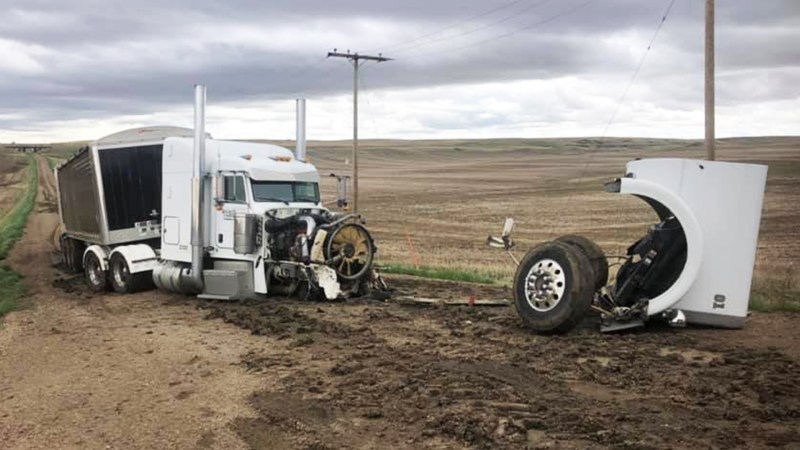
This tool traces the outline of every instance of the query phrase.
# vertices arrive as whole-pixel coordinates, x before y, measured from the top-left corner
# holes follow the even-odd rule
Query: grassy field
[[[33,157],[28,157],[27,175],[23,182],[23,193],[13,206],[0,220],[0,317],[20,306],[18,301],[24,293],[24,288],[21,277],[4,264],[4,260],[16,241],[22,236],[28,216],[33,209],[37,193],[38,170]]]
[[[653,211],[639,199],[606,193],[602,184],[622,175],[626,161],[644,157],[703,158],[702,140],[608,138],[604,140],[576,139],[521,139],[409,141],[365,141],[360,144],[361,207],[379,247],[379,262],[401,272],[462,281],[471,277],[484,282],[509,283],[515,267],[504,252],[485,247],[486,235],[499,234],[505,217],[513,217],[517,220],[515,254],[520,258],[533,244],[565,234],[582,234],[598,242],[608,255],[620,255],[658,219]],[[722,139],[717,142],[719,160],[767,164],[769,171],[753,284],[753,308],[764,310],[794,310],[800,308],[800,269],[795,262],[800,246],[796,232],[800,223],[800,138],[784,137]],[[322,174],[349,172],[350,142],[309,142],[309,153]],[[329,199],[334,197],[335,180],[323,175],[323,195]],[[292,142],[276,142],[291,148]]]
[[[515,234],[517,257],[536,243],[565,234],[582,234],[598,242],[609,255],[620,255],[657,220],[651,209],[638,199],[605,193],[602,184],[622,174],[626,161],[643,157],[703,158],[703,143],[699,140],[632,138],[568,138],[560,139],[423,140],[365,140],[360,143],[361,207],[380,249],[379,263],[389,267],[389,271],[447,279],[508,284],[515,268],[504,252],[484,247],[485,236],[499,233],[504,217],[514,217],[518,225]],[[719,160],[768,164],[769,172],[753,285],[753,308],[764,310],[800,308],[800,267],[794,262],[800,248],[796,235],[800,220],[800,138],[790,137],[720,139],[717,144]],[[324,199],[334,199],[335,180],[327,174],[350,172],[351,141],[309,141],[309,155],[321,172]],[[77,151],[86,141],[56,144],[45,154],[52,163]],[[292,141],[269,141],[293,149]]]

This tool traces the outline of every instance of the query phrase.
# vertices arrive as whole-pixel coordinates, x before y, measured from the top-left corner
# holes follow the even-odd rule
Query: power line
[[[506,38],[523,31],[529,30],[542,25],[549,23],[583,8],[597,0],[587,0],[568,9],[531,24],[507,32],[490,38],[478,41],[450,50],[438,50],[430,52],[417,54],[419,56],[436,55],[448,52],[453,52],[485,44],[497,40]],[[518,0],[496,7],[467,19],[465,22],[487,15],[498,10],[512,6],[523,0]],[[452,25],[420,37],[414,40],[422,39],[423,37],[436,34],[446,29],[454,27],[458,25]],[[546,0],[523,9],[525,11],[546,3]],[[364,71],[377,66],[371,66],[364,67]],[[323,75],[330,71],[330,70],[323,72]]]
[[[291,76],[295,76],[304,73],[320,64],[327,59],[324,57],[316,59],[307,64],[298,67],[294,70],[291,71],[286,75]]]
[[[311,82],[318,82],[324,77],[330,74],[336,70],[337,66],[329,66],[321,70],[311,71],[315,68],[323,61],[327,61],[328,57],[324,55],[320,60],[316,60],[314,63],[306,65],[303,71],[293,71],[288,74],[291,79],[290,81],[294,83],[291,90],[281,94],[290,97],[304,96],[307,95],[309,88],[313,86]],[[299,81],[305,80],[306,81],[299,86],[297,86]],[[295,76],[291,75],[295,73],[299,74]]]
[[[395,51],[397,52],[403,52],[426,45],[435,44],[440,42],[471,35],[479,31],[491,28],[517,18],[522,15],[551,1],[552,0],[543,0],[520,10],[510,15],[504,17],[500,19],[460,33],[443,37],[425,42],[424,41],[412,46]]]
[[[670,1],[650,41],[634,71],[632,76],[623,93],[614,111],[608,121],[598,142],[593,148],[593,151],[597,149],[607,137],[607,133],[620,108],[627,96],[645,61],[646,57],[650,51],[676,1],[677,0],[670,0]],[[578,177],[578,185],[582,181],[588,167],[593,158],[596,153],[594,151],[587,156],[586,161]],[[569,202],[573,196],[571,194],[567,200]]]
[[[364,96],[367,103],[367,109],[369,113],[372,123],[374,132],[377,137],[381,136],[380,135],[375,118],[373,111],[373,109],[371,105],[370,96],[367,84],[364,77],[362,76],[359,81],[360,89],[364,91],[365,96]]]
[[[426,34],[417,37],[408,42],[395,44],[387,47],[381,47],[386,51],[392,51],[398,48],[404,47],[418,41],[441,33],[448,30],[455,28],[479,18],[484,17],[498,11],[515,5],[523,1],[528,1],[526,0],[515,0],[474,15],[462,20],[459,20],[452,24]]]
[[[485,39],[452,49],[446,49],[423,53],[417,56],[425,56],[451,52],[455,52],[463,50],[512,36],[521,32],[529,30],[556,20],[562,17],[573,13],[597,1],[598,0],[587,0],[561,12],[531,24]]]
[[[640,71],[647,57],[667,18],[676,0],[671,0],[658,25],[652,37],[649,42],[647,47],[635,69],[632,76],[623,93],[614,111],[608,121],[601,136],[601,141],[604,139],[612,123],[626,98]]]

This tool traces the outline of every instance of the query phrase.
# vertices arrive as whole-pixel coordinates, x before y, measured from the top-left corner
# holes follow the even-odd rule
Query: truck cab
[[[211,276],[219,275],[212,271],[223,268],[234,268],[245,276],[244,288],[258,294],[266,294],[269,290],[269,271],[263,269],[263,264],[288,255],[281,251],[294,243],[274,242],[272,246],[261,228],[270,220],[284,220],[303,215],[330,216],[331,212],[323,206],[320,196],[320,177],[316,168],[308,162],[297,160],[291,151],[282,147],[266,144],[207,139],[205,145],[205,162],[202,175],[204,198],[204,238],[207,255],[211,260]],[[179,137],[164,140],[163,165],[161,258],[168,261],[191,263],[192,174],[193,140]],[[237,236],[237,217],[242,229]],[[210,296],[226,294],[205,293]]]

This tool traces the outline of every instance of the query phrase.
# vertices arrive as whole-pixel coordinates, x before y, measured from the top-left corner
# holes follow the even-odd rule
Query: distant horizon
[[[573,140],[577,139],[598,140],[623,140],[627,139],[636,140],[688,141],[704,142],[704,138],[682,138],[635,136],[561,136],[559,137],[512,137],[490,138],[423,138],[415,139],[393,138],[359,138],[359,142],[386,142],[397,141],[408,142],[431,141],[441,142],[448,141],[520,141],[543,140]],[[91,142],[101,138],[93,139],[84,139],[65,141],[14,141],[0,142],[1,146],[22,145],[65,145]],[[800,135],[761,135],[757,136],[734,136],[716,137],[716,141],[726,140],[753,139],[800,138]],[[246,138],[212,137],[218,140],[251,141],[286,142],[295,142],[295,139],[265,138]],[[308,143],[318,142],[325,143],[345,143],[352,142],[352,139],[307,139]]]

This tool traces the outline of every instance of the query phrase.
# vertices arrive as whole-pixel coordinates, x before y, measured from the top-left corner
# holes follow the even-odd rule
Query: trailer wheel
[[[61,245],[62,259],[64,266],[68,272],[72,272],[72,268],[73,266],[71,258],[72,255],[70,245],[71,247],[70,239],[64,235],[61,238]]]
[[[577,248],[564,242],[555,241],[542,244],[530,250],[519,264],[514,280],[514,296],[516,309],[525,325],[539,333],[564,333],[575,327],[583,318],[593,299],[594,271],[588,258]]]
[[[63,235],[61,239],[61,243],[63,262],[66,267],[68,272],[75,273],[79,273],[83,271],[83,253],[85,249],[85,245],[81,242]]]
[[[106,291],[109,283],[107,274],[103,269],[100,261],[97,255],[93,252],[89,252],[86,256],[84,263],[84,273],[86,282],[90,289],[94,292],[100,293]]]
[[[576,235],[566,235],[556,239],[556,241],[564,242],[577,247],[584,253],[591,263],[595,273],[594,286],[595,292],[608,284],[609,268],[608,261],[602,249],[594,242],[584,236]]]
[[[151,271],[136,273],[130,273],[128,264],[124,257],[119,253],[115,253],[110,257],[109,265],[110,283],[114,291],[121,294],[132,293],[150,288],[153,284]]]

